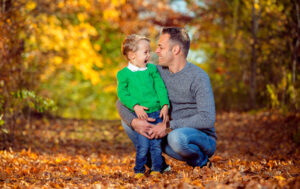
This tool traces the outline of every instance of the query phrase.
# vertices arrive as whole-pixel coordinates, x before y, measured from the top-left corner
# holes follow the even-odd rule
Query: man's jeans
[[[197,166],[202,167],[206,165],[209,157],[213,155],[216,149],[216,140],[212,137],[208,135],[200,130],[193,128],[186,127],[184,128],[179,128],[172,131],[166,136],[162,140],[162,151],[171,157],[175,158],[175,159],[187,162],[187,164],[194,167]],[[135,146],[137,146],[138,140],[138,133],[136,132],[123,121],[122,122],[125,131]],[[151,164],[148,160],[147,165]],[[165,164],[165,162],[162,163]]]
[[[161,172],[163,160],[162,156],[161,139],[153,139],[151,140],[143,136],[132,130],[135,134],[134,134],[137,142],[135,143],[136,151],[136,164],[134,168],[135,173],[144,173],[145,171],[145,166],[144,166],[147,162],[147,158],[150,161],[152,160],[152,165],[151,170]],[[161,111],[157,111],[152,113],[148,113],[148,117],[150,117],[156,119],[156,121],[151,123],[156,124],[163,121],[162,120],[159,116]],[[148,158],[148,154],[150,152],[151,158],[152,159]]]

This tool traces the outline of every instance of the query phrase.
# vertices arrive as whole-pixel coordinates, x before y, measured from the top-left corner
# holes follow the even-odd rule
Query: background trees
[[[204,50],[207,57],[204,62],[206,63],[212,80],[215,92],[216,105],[218,109],[233,110],[245,110],[261,108],[281,108],[287,110],[294,110],[299,108],[299,83],[295,82],[299,79],[299,41],[299,11],[297,12],[299,5],[298,1],[279,1],[267,0],[265,1],[253,0],[236,1],[238,0],[226,1],[212,0],[214,1],[189,1],[189,7],[195,14],[195,18],[190,25],[197,29],[193,36],[196,48]]]
[[[196,0],[176,1],[166,0],[157,2],[145,0],[116,0],[112,1],[104,0],[19,0],[15,1],[7,0],[1,0],[0,23],[0,110],[1,120],[14,120],[12,116],[25,115],[31,115],[27,112],[40,110],[47,111],[56,107],[54,114],[65,117],[108,119],[114,119],[118,118],[115,108],[116,94],[116,72],[126,65],[126,60],[121,56],[120,49],[122,41],[128,33],[140,33],[151,38],[153,50],[155,46],[155,42],[162,26],[185,26],[189,32],[192,39],[191,51],[189,55],[189,60],[206,70],[211,77],[216,103],[217,110],[235,110],[242,111],[254,109],[273,108],[289,111],[299,109],[299,43],[300,35],[299,2],[295,0],[282,1],[278,0],[242,0]],[[157,59],[153,53],[153,62]]]

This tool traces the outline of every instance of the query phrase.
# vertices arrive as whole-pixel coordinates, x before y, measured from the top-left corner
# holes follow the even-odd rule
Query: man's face
[[[159,65],[168,67],[172,61],[173,59],[172,49],[171,45],[170,40],[169,41],[170,35],[168,34],[162,34],[159,39],[158,44],[158,46],[155,52],[156,52],[159,58]]]

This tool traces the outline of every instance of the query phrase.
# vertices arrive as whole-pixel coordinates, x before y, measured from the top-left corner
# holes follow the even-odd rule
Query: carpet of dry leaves
[[[216,128],[218,137],[216,154],[211,158],[212,167],[197,168],[193,169],[182,162],[166,157],[167,161],[172,167],[171,171],[158,177],[151,177],[148,173],[144,179],[135,179],[133,171],[135,152],[134,148],[121,126],[119,121],[102,121],[35,118],[30,124],[25,124],[20,121],[14,134],[14,141],[10,135],[5,142],[3,137],[0,141],[0,188],[134,188],[246,188],[262,188],[266,189],[281,188],[300,188],[300,148],[296,141],[300,142],[300,114],[291,114],[285,115],[267,112],[253,114],[247,113],[222,113],[217,115]]]

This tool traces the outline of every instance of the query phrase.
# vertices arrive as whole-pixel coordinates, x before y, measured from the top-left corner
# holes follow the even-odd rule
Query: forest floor
[[[34,118],[29,125],[17,120],[16,130],[12,134],[0,139],[0,188],[134,188],[240,188],[262,188],[266,189],[281,188],[300,188],[300,113],[284,115],[276,113],[263,112],[254,114],[246,113],[223,113],[217,114],[216,127],[218,137],[216,154],[210,158],[212,167],[197,168],[193,169],[184,163],[165,156],[167,161],[171,166],[171,171],[160,176],[153,177],[148,174],[142,179],[135,179],[133,171],[135,156],[135,151],[134,147],[125,133],[119,121],[104,121],[65,119],[42,118]]]

